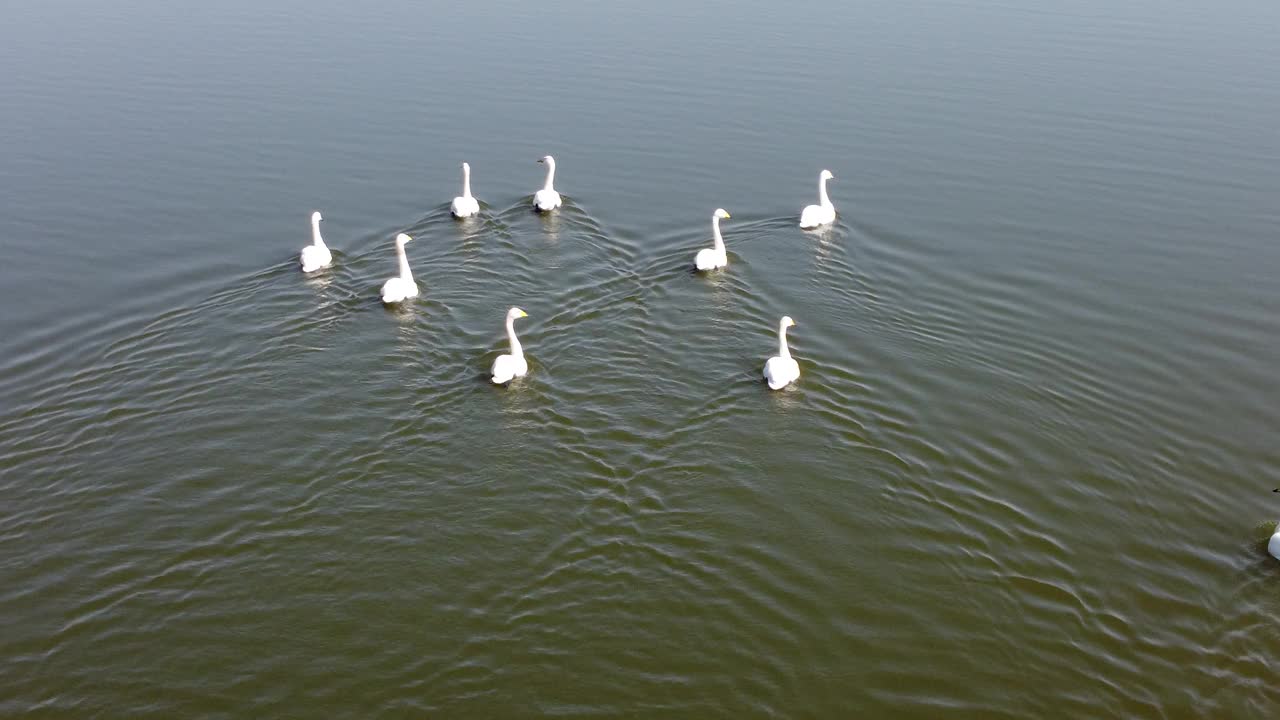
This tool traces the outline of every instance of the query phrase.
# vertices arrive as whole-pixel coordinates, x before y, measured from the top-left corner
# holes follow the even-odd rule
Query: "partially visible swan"
[[[828,170],[823,169],[819,177],[819,205],[808,205],[803,209],[799,227],[807,229],[817,227],[833,222],[836,216],[836,211],[828,196],[826,185],[827,181],[834,178],[833,174]]]
[[[731,217],[726,210],[717,208],[712,216],[713,238],[713,247],[700,250],[695,257],[695,266],[698,271],[706,271],[727,266],[727,254],[721,233],[719,223],[720,219],[727,219]]]
[[[763,374],[770,389],[779,390],[800,377],[800,370],[798,364],[791,356],[787,345],[786,332],[788,327],[796,325],[790,316],[781,317],[778,333],[779,341],[779,355],[769,359],[764,368]]]
[[[453,199],[451,206],[451,211],[454,216],[458,218],[465,218],[479,213],[479,205],[477,200],[472,196],[470,188],[470,165],[464,161],[461,165],[463,172],[463,194]]]
[[[537,162],[547,164],[547,174],[544,188],[534,193],[533,204],[536,210],[544,212],[560,207],[562,203],[561,196],[554,188],[553,184],[556,166],[554,158],[548,154]]]
[[[1278,523],[1275,530],[1268,543],[1268,552],[1277,559],[1280,560],[1280,523]],[[1280,488],[1273,490],[1273,492],[1280,492]]]
[[[497,357],[492,365],[492,383],[497,384],[504,384],[516,377],[523,377],[528,372],[528,366],[521,347],[514,330],[514,321],[519,318],[527,317],[527,313],[518,307],[512,307],[506,315],[506,329],[510,346],[510,354],[504,354]]]
[[[412,240],[407,234],[399,233],[395,239],[395,243],[399,266],[399,275],[388,279],[384,284],[381,291],[382,301],[388,304],[400,302],[418,295],[418,288],[412,276],[404,245]]]
[[[314,211],[311,216],[312,233],[313,243],[304,247],[300,255],[300,261],[303,272],[308,273],[319,270],[330,265],[332,261],[331,252],[322,239],[319,226],[322,219],[320,211]]]

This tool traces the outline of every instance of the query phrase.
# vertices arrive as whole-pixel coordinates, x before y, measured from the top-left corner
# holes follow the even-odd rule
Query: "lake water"
[[[930,0],[826,2],[385,3],[17,0],[0,30],[0,618],[0,715],[55,717],[1274,717],[1280,710],[1280,566],[1263,548],[1280,510],[1280,190],[1280,5],[1270,0]],[[509,389],[486,382],[510,305],[529,311],[519,327],[532,372]],[[403,230],[422,295],[397,311],[382,307],[377,288],[396,271],[391,238]],[[758,381],[784,313],[803,377],[776,394]],[[827,167],[839,221],[818,234],[795,227]],[[312,279],[296,267],[316,208],[336,262]],[[730,266],[709,277],[690,272],[720,206]],[[548,152],[566,205],[548,218],[529,212]],[[465,223],[448,216],[466,159],[485,214]]]

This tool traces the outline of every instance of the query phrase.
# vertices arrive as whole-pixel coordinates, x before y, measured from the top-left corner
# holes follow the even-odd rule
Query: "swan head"
[[[318,211],[312,212],[311,219],[312,223],[319,223],[322,219],[322,214]]]
[[[554,165],[555,162],[553,156],[548,155],[539,159],[537,162],[543,164]]]
[[[731,216],[727,211],[722,208],[719,208],[715,210],[713,217],[717,219],[727,219],[731,217]]]
[[[396,236],[395,241],[398,246],[403,246],[413,239],[405,233],[401,233]]]
[[[820,180],[831,180],[836,178],[829,170],[823,169],[820,174]]]
[[[511,320],[528,317],[528,314],[523,310],[517,307],[512,307],[507,314],[507,318]]]
[[[468,163],[466,162],[461,162],[461,167],[464,172],[468,172],[470,171],[470,167]]]
[[[795,321],[789,316],[783,316],[780,323],[783,328],[792,327],[796,325]]]

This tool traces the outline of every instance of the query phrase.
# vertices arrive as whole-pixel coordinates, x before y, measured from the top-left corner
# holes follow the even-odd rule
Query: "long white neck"
[[[321,235],[318,220],[313,220],[312,223],[313,245],[320,248],[326,247]]]
[[[779,335],[779,355],[780,357],[789,359],[791,357],[787,343],[786,336],[786,332],[787,326],[784,324],[780,324],[778,335]]]
[[[406,281],[412,281],[412,276],[406,253],[404,243],[397,243],[397,252],[401,278]]]
[[[833,206],[828,196],[827,189],[827,178],[824,176],[820,176],[819,185],[819,193],[820,205],[823,207]]]
[[[716,253],[722,255],[726,253],[726,249],[722,237],[719,224],[720,220],[719,216],[713,216],[712,220],[713,228],[713,235],[714,249]]]
[[[508,317],[506,324],[506,329],[510,345],[511,355],[517,357],[522,357],[522,348],[515,333],[514,326],[515,317]]]
[[[544,186],[544,190],[550,191],[554,191],[553,183],[555,172],[555,161],[550,159],[546,161],[547,167],[547,174]]]
[[[471,198],[470,181],[470,170],[469,166],[464,165],[463,170],[464,175],[463,192],[463,198]]]

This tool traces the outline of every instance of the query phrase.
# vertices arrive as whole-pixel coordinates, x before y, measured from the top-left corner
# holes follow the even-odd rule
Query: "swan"
[[[332,261],[331,252],[322,239],[319,226],[322,219],[320,211],[314,211],[311,216],[312,233],[313,243],[304,247],[300,254],[300,261],[303,272],[308,273],[319,270],[330,265]]]
[[[1268,543],[1268,552],[1277,559],[1280,560],[1280,523],[1278,523],[1275,530]],[[1280,492],[1280,487],[1272,491],[1275,492]]]
[[[819,204],[806,206],[803,210],[800,221],[800,227],[806,229],[815,228],[833,222],[836,216],[836,211],[827,194],[826,184],[828,180],[834,179],[834,175],[828,170],[823,169],[819,177]]]
[[[713,238],[713,247],[700,250],[695,256],[695,266],[698,271],[706,271],[727,266],[727,254],[721,234],[719,223],[720,219],[727,219],[731,217],[727,211],[717,208],[712,216]]]
[[[533,203],[536,210],[544,212],[560,207],[562,203],[561,197],[553,186],[555,171],[555,159],[550,154],[537,161],[547,165],[547,175],[544,187],[534,194]]]
[[[388,304],[400,302],[418,295],[418,288],[412,276],[404,245],[412,240],[409,235],[400,232],[395,239],[396,250],[399,264],[399,275],[388,279],[382,287],[381,296],[383,302]]]
[[[781,389],[800,377],[800,370],[798,364],[791,356],[787,344],[786,334],[787,328],[795,325],[794,320],[788,316],[783,316],[780,321],[778,333],[779,341],[779,355],[769,359],[764,367],[763,375],[767,382],[770,389],[775,390]]]
[[[514,330],[514,321],[519,318],[528,317],[527,313],[518,307],[511,307],[506,316],[506,330],[510,345],[510,354],[504,354],[497,357],[492,365],[492,383],[497,384],[504,384],[516,377],[523,377],[528,372],[528,366],[521,347]]]
[[[470,165],[464,161],[461,165],[463,172],[463,194],[453,199],[451,206],[451,211],[454,216],[458,218],[465,218],[479,213],[479,205],[477,200],[471,195],[470,184]]]

